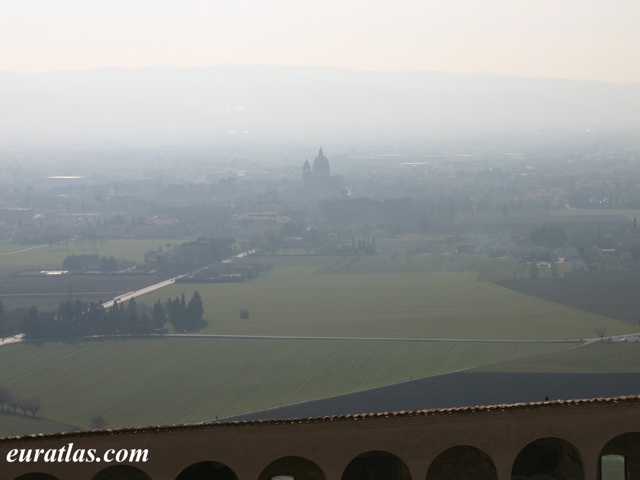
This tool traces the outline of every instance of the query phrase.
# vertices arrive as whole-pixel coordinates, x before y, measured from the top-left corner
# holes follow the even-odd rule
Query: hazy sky
[[[634,0],[311,0],[0,0],[0,70],[27,72],[112,66],[134,67],[164,65],[189,66],[210,66],[224,63],[326,66],[379,70],[419,69],[458,72],[490,72],[513,75],[590,79],[621,83],[640,82],[640,1]]]

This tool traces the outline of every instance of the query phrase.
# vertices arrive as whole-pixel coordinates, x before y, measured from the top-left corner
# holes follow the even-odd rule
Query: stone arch
[[[603,477],[616,479],[637,478],[640,474],[640,433],[636,432],[629,432],[617,436],[612,439],[605,445],[600,453],[598,473],[598,479]],[[607,475],[603,475],[606,471]]]
[[[475,447],[464,445],[449,448],[436,457],[429,467],[427,474],[427,480],[445,480],[453,478],[472,478],[480,480],[498,480],[497,471],[494,463],[490,456],[483,451]]]
[[[275,477],[282,477],[283,480],[289,477],[296,480],[325,480],[325,475],[318,465],[311,461],[305,458],[296,456],[282,457],[273,461],[264,469],[260,475],[259,480],[269,480]]]
[[[227,466],[218,462],[212,461],[203,461],[187,466],[176,478],[176,480],[193,480],[206,478],[212,480],[237,480],[237,475]]]
[[[384,480],[388,479],[401,480],[412,480],[409,471],[405,463],[397,456],[387,452],[379,451],[370,451],[357,456],[348,464],[343,473],[342,480],[360,480],[364,478],[371,480]]]
[[[142,470],[136,467],[128,465],[112,465],[100,471],[92,477],[92,480],[151,480],[151,477]]]
[[[528,444],[520,451],[513,464],[511,476],[512,480],[522,480],[532,478],[537,480],[562,478],[584,478],[584,470],[582,456],[574,446],[565,440],[553,437],[549,437],[536,440]]]
[[[35,472],[31,473],[27,473],[19,476],[14,479],[16,480],[57,480],[59,479],[55,476],[50,474],[39,472]]]

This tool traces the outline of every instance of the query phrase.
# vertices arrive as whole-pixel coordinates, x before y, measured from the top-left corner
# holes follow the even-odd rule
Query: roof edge
[[[283,419],[250,420],[238,421],[212,421],[183,424],[175,424],[135,427],[126,427],[111,429],[87,430],[66,432],[34,434],[6,437],[0,437],[0,443],[10,443],[20,441],[84,437],[167,432],[176,431],[201,430],[212,428],[225,428],[237,426],[305,424],[350,421],[356,421],[385,418],[422,417],[446,415],[460,415],[476,413],[503,412],[544,408],[565,408],[585,405],[633,403],[640,402],[640,395],[628,395],[630,396],[607,397],[584,399],[554,400],[538,402],[462,407],[386,412],[351,414],[334,416],[312,417],[306,417]]]

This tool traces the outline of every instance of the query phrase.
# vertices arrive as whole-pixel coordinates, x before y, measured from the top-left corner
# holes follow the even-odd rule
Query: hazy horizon
[[[112,67],[143,67],[169,65],[180,67],[214,66],[224,64],[340,67],[379,71],[425,70],[457,73],[484,72],[513,76],[593,80],[621,84],[640,83],[640,66],[632,60],[640,56],[640,34],[635,23],[640,16],[640,4],[630,0],[621,0],[606,4],[592,0],[524,0],[516,3],[505,0],[488,0],[480,3],[468,0],[421,2],[413,0],[402,0],[395,3],[328,0],[304,3],[287,0],[266,3],[244,0],[228,3],[189,1],[160,3],[147,0],[128,2],[117,0],[103,4],[66,0],[53,3],[36,0],[0,2],[0,42],[11,47],[0,52],[0,70],[19,72],[37,72]]]
[[[0,74],[25,75],[31,76],[64,73],[77,73],[95,71],[122,70],[182,69],[187,70],[202,70],[220,68],[249,68],[258,67],[290,69],[314,69],[378,73],[419,73],[448,74],[464,76],[486,76],[505,77],[517,79],[533,79],[559,81],[572,81],[592,83],[598,83],[621,86],[631,86],[640,84],[640,80],[625,82],[619,82],[595,79],[571,77],[501,73],[481,70],[460,72],[449,70],[443,70],[416,68],[384,69],[328,65],[305,65],[258,63],[217,63],[219,64],[182,66],[177,64],[165,64],[130,66],[107,65],[72,68],[67,68],[33,71],[23,71],[4,69],[0,69]]]
[[[409,144],[440,136],[498,133],[504,134],[549,131],[571,132],[633,130],[640,124],[640,84],[617,85],[593,81],[526,78],[492,74],[468,74],[420,71],[386,72],[338,68],[223,65],[216,67],[176,67],[110,68],[30,74],[0,72],[0,100],[5,114],[0,117],[0,145],[39,144],[101,144],[105,142],[122,142],[129,145],[213,145],[230,141],[261,148],[254,142],[312,142],[326,145],[333,144],[367,145],[388,142]]]
[[[516,3],[505,0],[453,0],[380,2],[350,1],[296,2],[292,0],[225,2],[117,0],[104,4],[67,0],[51,3],[40,0],[0,1],[0,42],[8,47],[0,50],[0,146],[90,144],[214,146],[229,141],[259,149],[264,142],[308,142],[327,145],[409,144],[446,136],[548,132],[633,131],[640,125],[640,64],[632,60],[640,56],[639,3],[625,0],[606,5],[594,0],[523,0]]]

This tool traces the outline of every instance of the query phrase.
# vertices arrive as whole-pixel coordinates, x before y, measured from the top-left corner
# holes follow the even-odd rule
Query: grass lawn
[[[534,343],[446,342],[328,340],[275,340],[165,337],[154,339],[130,339],[68,343],[16,344],[0,348],[0,378],[15,396],[26,398],[39,397],[43,404],[38,416],[87,429],[91,416],[102,415],[110,427],[194,422],[380,386],[485,364],[534,355],[564,347],[568,344]],[[10,423],[0,422],[0,436],[27,433],[41,432],[46,424],[12,416]]]
[[[568,306],[564,306],[507,289],[488,282],[477,281],[477,272],[464,269],[482,260],[475,258],[441,258],[425,256],[392,261],[387,257],[326,257],[268,258],[259,260],[273,262],[275,267],[256,280],[238,284],[177,284],[140,298],[149,305],[185,293],[187,299],[197,290],[202,297],[209,325],[203,333],[238,335],[335,336],[388,338],[565,340],[596,337],[595,328],[604,327],[608,335],[627,334],[638,329],[634,326]],[[247,308],[251,314],[248,320],[239,319],[239,308]]]

